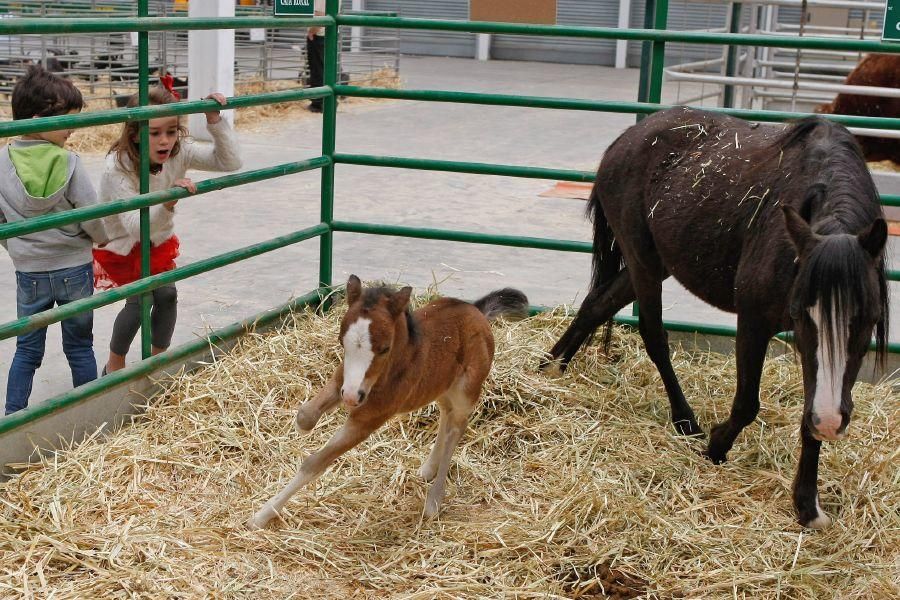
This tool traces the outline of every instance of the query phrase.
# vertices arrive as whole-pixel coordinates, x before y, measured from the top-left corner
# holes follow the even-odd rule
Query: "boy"
[[[0,224],[96,204],[97,195],[78,156],[63,148],[72,130],[59,130],[27,135],[0,149]],[[91,295],[93,291],[92,242],[101,244],[107,241],[101,221],[97,220],[34,233],[2,241],[14,264],[17,282],[17,316],[26,317]],[[80,91],[69,81],[50,73],[39,66],[32,66],[14,87],[11,101],[14,120],[78,113],[84,104]],[[27,407],[35,372],[43,360],[47,329],[43,328],[19,336],[8,378],[5,410],[7,415]],[[72,372],[73,386],[78,386],[97,378],[97,369],[93,349],[93,314],[84,313],[62,321],[63,348]]]

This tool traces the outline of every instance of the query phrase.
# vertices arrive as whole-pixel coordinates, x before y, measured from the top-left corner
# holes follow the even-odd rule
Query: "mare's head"
[[[407,311],[412,288],[407,286],[396,292],[383,286],[363,289],[360,280],[355,275],[351,275],[346,286],[346,294],[349,308],[341,323],[339,338],[344,350],[343,377],[341,396],[346,407],[351,409],[360,406],[366,399],[372,388],[391,363],[391,356],[398,328],[405,330],[412,328],[412,321]]]
[[[802,215],[792,208],[784,206],[784,216],[789,236],[797,252],[796,276],[789,301],[796,346],[801,358],[805,399],[803,419],[811,434],[818,440],[837,440],[844,437],[853,409],[851,391],[874,333],[877,351],[882,358],[886,349],[888,312],[887,289],[882,254],[887,240],[887,229],[885,219],[877,218],[857,234],[844,233],[820,235],[811,230],[808,214]]]

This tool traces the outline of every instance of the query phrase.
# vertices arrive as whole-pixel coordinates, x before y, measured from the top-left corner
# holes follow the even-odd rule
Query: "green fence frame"
[[[319,237],[319,288],[292,302],[217,331],[201,339],[150,358],[149,307],[142,299],[142,362],[0,420],[0,434],[173,363],[210,345],[238,336],[257,325],[272,322],[300,306],[326,301],[332,287],[333,233],[345,232],[590,253],[592,245],[586,242],[334,220],[335,165],[342,164],[588,182],[595,178],[592,172],[524,166],[336,153],[335,141],[337,96],[349,96],[621,113],[642,116],[671,107],[660,103],[666,42],[815,49],[900,53],[900,45],[867,40],[840,40],[813,37],[791,38],[765,35],[667,31],[668,0],[647,0],[647,30],[435,20],[372,15],[338,14],[338,0],[327,0],[327,16],[287,18],[237,16],[229,18],[148,17],[148,0],[138,0],[138,17],[106,18],[25,18],[0,20],[0,35],[114,32],[138,32],[140,107],[0,123],[0,137],[133,121],[141,122],[141,161],[140,196],[0,225],[0,240],[127,211],[141,210],[142,280],[16,321],[0,324],[0,341],[138,294],[144,299],[156,288],[309,239]],[[225,109],[317,98],[324,98],[322,152],[318,157],[206,180],[198,184],[198,194],[316,169],[321,171],[320,221],[316,225],[149,277],[149,206],[191,196],[181,188],[149,193],[148,119],[200,113],[219,106],[213,100],[196,100],[161,106],[148,106],[149,32],[175,30],[267,28],[304,28],[313,25],[326,27],[326,62],[324,86],[228,98]],[[338,27],[342,25],[404,29],[631,40],[644,42],[641,77],[637,103],[431,90],[405,90],[337,85]],[[798,113],[733,109],[727,106],[715,110],[749,120],[779,122],[805,115]],[[900,130],[900,119],[827,115],[829,119],[850,126]],[[731,336],[736,332],[732,327],[668,321],[669,330]],[[900,195],[882,196],[883,205],[900,207]],[[636,325],[637,310],[633,316],[616,318],[621,323]],[[900,354],[900,343],[891,343],[888,351]],[[900,281],[898,271],[889,271],[890,281]]]

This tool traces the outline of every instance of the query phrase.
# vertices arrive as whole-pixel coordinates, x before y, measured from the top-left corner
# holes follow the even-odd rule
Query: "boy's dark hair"
[[[18,80],[13,90],[11,102],[14,120],[61,115],[66,114],[73,110],[81,110],[84,106],[84,101],[81,93],[71,81],[47,71],[39,65],[32,65],[23,77]]]

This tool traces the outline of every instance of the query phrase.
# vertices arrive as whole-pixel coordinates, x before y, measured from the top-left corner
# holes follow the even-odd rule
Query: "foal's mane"
[[[362,306],[365,311],[374,308],[383,297],[390,297],[397,291],[390,286],[384,285],[376,285],[378,286],[365,288],[362,295]],[[412,312],[412,307],[408,305],[405,312],[408,336],[411,341],[417,339],[419,334],[419,329]]]
[[[802,172],[814,174],[807,189],[799,212],[821,238],[817,248],[811,252],[802,271],[796,274],[793,314],[819,302],[824,328],[821,339],[833,356],[836,343],[852,318],[856,318],[865,307],[874,305],[880,307],[881,317],[876,326],[875,341],[878,358],[883,362],[887,347],[889,305],[884,255],[877,260],[878,286],[877,297],[867,297],[867,287],[863,285],[872,259],[858,241],[857,234],[862,233],[881,215],[879,198],[858,143],[847,129],[817,115],[797,121],[766,149],[775,156],[801,145]]]

